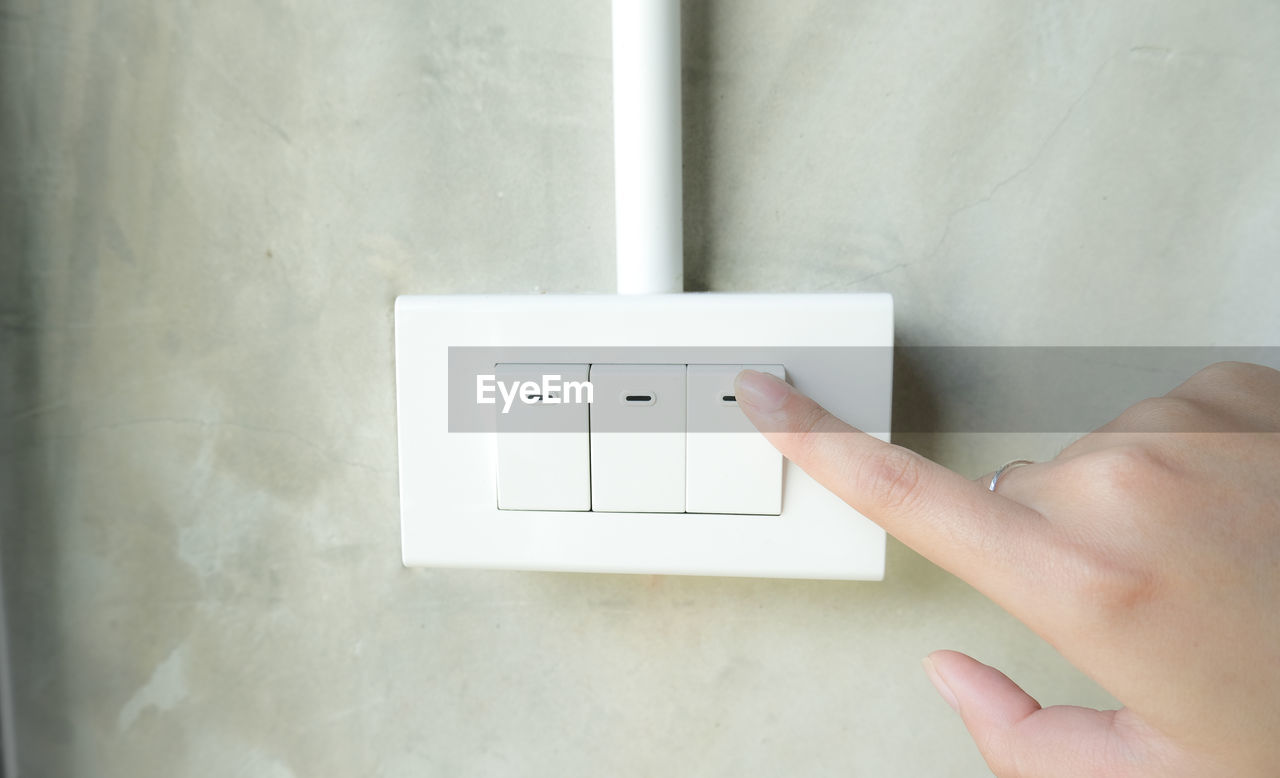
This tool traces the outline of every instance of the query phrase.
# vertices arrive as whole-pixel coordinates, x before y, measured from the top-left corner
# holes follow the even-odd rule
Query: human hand
[[[1052,461],[1008,470],[991,493],[988,474],[976,483],[904,448],[881,442],[850,427],[788,385],[766,374],[743,370],[735,384],[740,406],[776,448],[817,480],[914,550],[968,582],[1030,627],[1125,705],[1115,712],[1060,705],[1044,708],[1002,673],[955,651],[935,651],[924,663],[938,691],[959,713],[992,771],[1001,778],[1276,776],[1280,771],[1280,372],[1256,364],[1222,363],[1206,368],[1161,398],[1145,400],[1067,448]]]

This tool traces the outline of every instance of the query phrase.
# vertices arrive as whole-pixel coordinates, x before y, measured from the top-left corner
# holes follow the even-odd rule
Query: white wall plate
[[[885,533],[788,462],[784,462],[781,515],[505,510],[497,508],[495,408],[475,405],[475,375],[501,363],[578,364],[760,364],[784,366],[791,383],[852,424],[886,441],[890,427],[893,326],[892,297],[886,294],[742,295],[726,293],[639,296],[402,296],[396,300],[395,321],[401,515],[403,563],[410,566],[874,580],[884,575]]]

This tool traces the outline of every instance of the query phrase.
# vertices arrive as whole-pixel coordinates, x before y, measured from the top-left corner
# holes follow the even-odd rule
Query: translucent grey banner
[[[1280,369],[1280,347],[951,347],[901,346],[889,348],[586,348],[449,348],[448,423],[450,432],[579,432],[594,422],[592,432],[753,432],[732,395],[732,377],[740,366],[784,370],[789,383],[828,406],[869,410],[867,419],[883,418],[884,403],[892,402],[892,432],[1082,433],[1095,429],[1143,398],[1163,395],[1207,365],[1223,361],[1249,362]],[[888,375],[892,377],[891,397],[884,391]]]

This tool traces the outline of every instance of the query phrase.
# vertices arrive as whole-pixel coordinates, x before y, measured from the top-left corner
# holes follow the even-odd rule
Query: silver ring
[[[1020,459],[1008,462],[998,469],[992,477],[988,487],[988,491],[995,492],[998,480],[1008,470],[1015,467],[1030,464],[1034,464],[1034,461]]]

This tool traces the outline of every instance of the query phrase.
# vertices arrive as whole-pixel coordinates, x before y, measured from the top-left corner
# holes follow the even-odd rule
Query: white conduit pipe
[[[680,0],[612,0],[612,16],[617,287],[619,294],[679,293],[683,291],[682,154]]]

